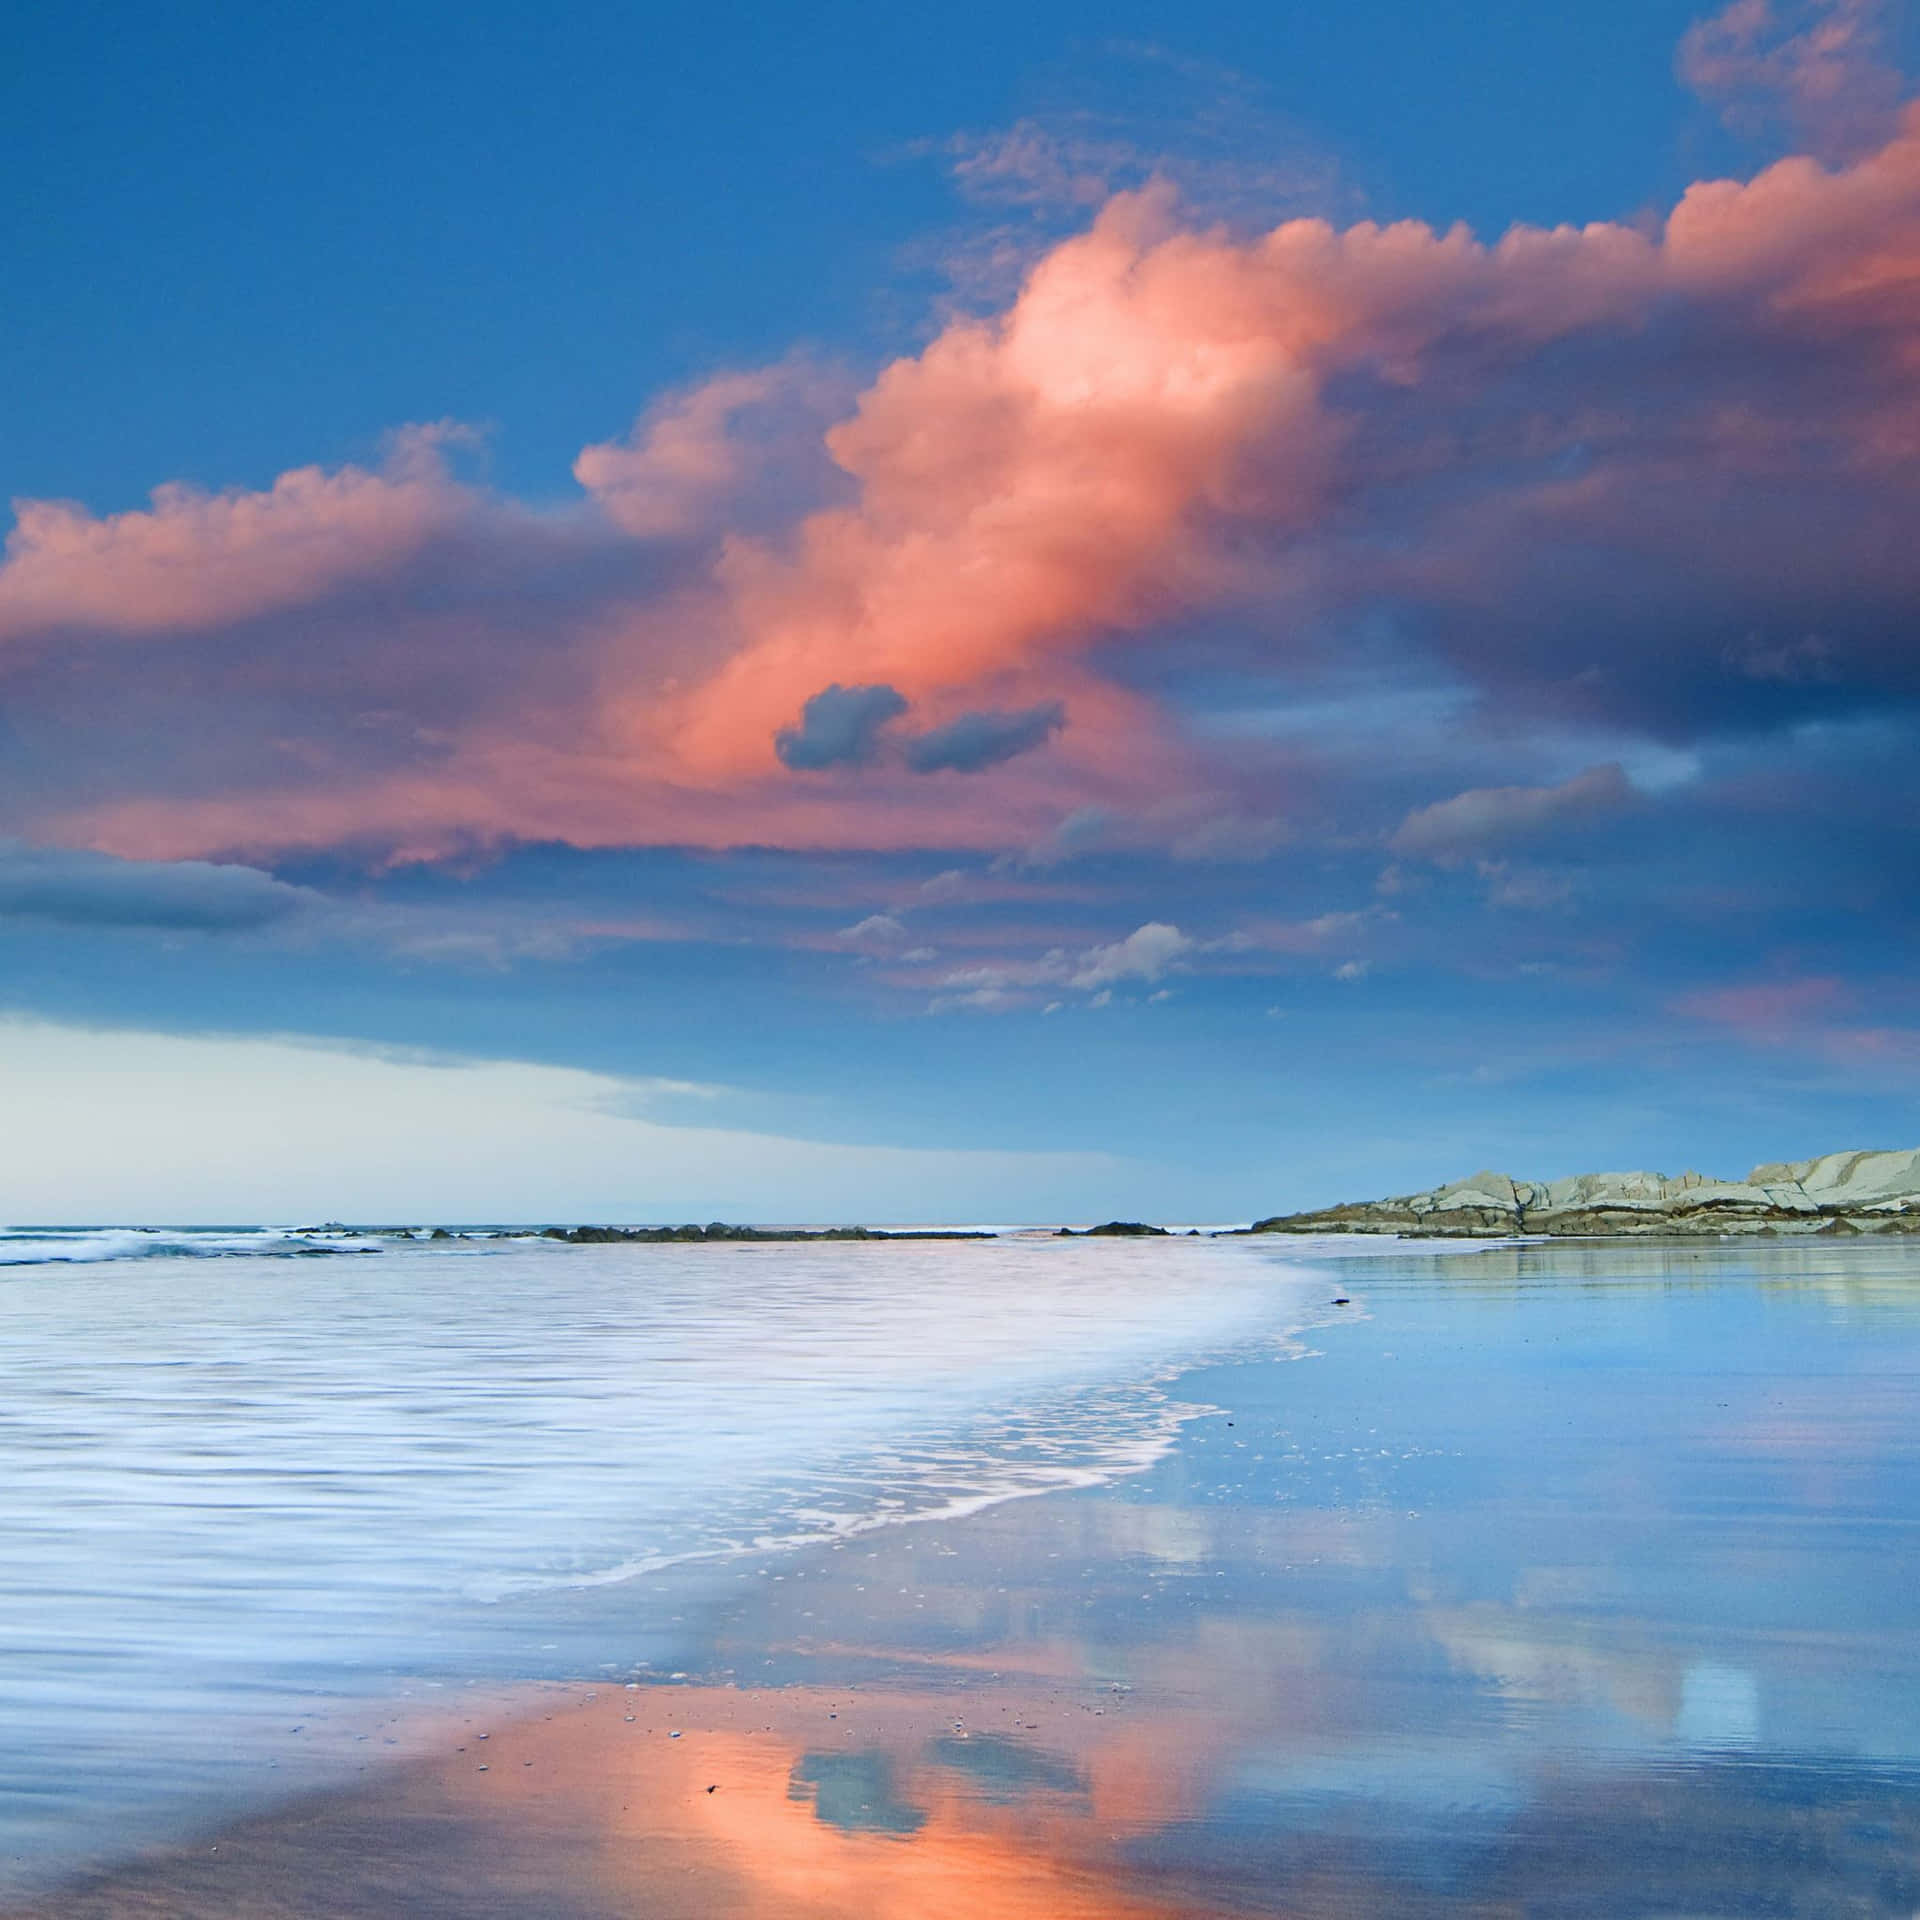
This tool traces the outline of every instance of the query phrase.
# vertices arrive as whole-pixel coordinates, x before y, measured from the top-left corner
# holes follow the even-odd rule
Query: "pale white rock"
[[[1545,1182],[1521,1180],[1490,1169],[1421,1193],[1339,1206],[1261,1221],[1253,1231],[1391,1233],[1453,1237],[1508,1234],[1565,1235],[1920,1231],[1920,1150],[1834,1152],[1802,1162],[1763,1164],[1741,1181],[1719,1181],[1691,1169],[1675,1177],[1644,1170],[1582,1174]]]
[[[1770,1188],[1792,1186],[1805,1193],[1815,1204],[1843,1206],[1878,1206],[1920,1196],[1920,1150],[1910,1151],[1860,1151],[1833,1153],[1798,1163],[1774,1163],[1756,1167],[1747,1178],[1751,1184]]]

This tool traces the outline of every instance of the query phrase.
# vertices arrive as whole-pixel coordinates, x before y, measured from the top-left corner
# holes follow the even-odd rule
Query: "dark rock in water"
[[[550,1227],[541,1230],[540,1237],[574,1244],[763,1243],[874,1241],[982,1240],[997,1237],[989,1232],[973,1230],[883,1230],[856,1226],[821,1229],[760,1228],[714,1221],[704,1227],[689,1224],[676,1227],[626,1227],[591,1225],[570,1228]]]
[[[1055,1237],[1168,1237],[1168,1229],[1140,1222],[1110,1221],[1084,1230],[1065,1228],[1058,1229]]]

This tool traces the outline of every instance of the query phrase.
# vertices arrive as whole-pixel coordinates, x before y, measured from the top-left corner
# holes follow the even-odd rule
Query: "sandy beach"
[[[1625,1257],[1542,1249],[1375,1263],[1351,1281],[1355,1315],[1299,1360],[1251,1359],[1189,1373],[1173,1391],[1198,1411],[1157,1467],[1114,1483],[751,1562],[693,1599],[686,1672],[513,1690],[438,1710],[424,1756],[78,1882],[17,1912],[34,1920],[137,1915],[812,1916],[1616,1913],[1910,1914],[1920,1890],[1920,1639],[1897,1545],[1915,1537],[1913,1395],[1920,1355],[1913,1277],[1890,1252],[1799,1271],[1787,1259],[1640,1249]],[[609,1625],[663,1603],[657,1584],[594,1598]]]
[[[1920,1],[973,0],[964,6],[33,0],[8,12],[0,78],[0,1582],[0,1920],[1920,1920]]]

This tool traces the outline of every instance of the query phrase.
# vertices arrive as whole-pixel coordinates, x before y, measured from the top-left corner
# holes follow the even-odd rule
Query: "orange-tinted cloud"
[[[922,355],[888,369],[828,444],[859,485],[858,503],[810,518],[789,551],[740,542],[724,563],[742,645],[693,699],[676,747],[695,765],[745,770],[764,761],[779,720],[832,677],[888,683],[916,701],[994,675],[1071,670],[1089,648],[1189,610],[1269,592],[1290,573],[1322,567],[1370,492],[1392,531],[1409,488],[1452,474],[1482,539],[1507,537],[1520,515],[1540,534],[1626,540],[1671,560],[1673,533],[1624,496],[1637,477],[1716,489],[1798,476],[1814,441],[1853,468],[1911,484],[1920,324],[1907,289],[1920,266],[1920,121],[1846,172],[1792,159],[1748,183],[1708,182],[1689,190],[1659,237],[1620,225],[1515,231],[1488,247],[1458,229],[1294,221],[1252,242],[1186,230],[1161,194],[1126,195],[1041,263],[1007,315],[955,324]],[[1710,382],[1679,418],[1655,419],[1633,382],[1675,348],[1648,335],[1676,310],[1734,363],[1731,393]],[[1464,509],[1436,502],[1402,577],[1463,597],[1498,589],[1500,570],[1466,549],[1479,578],[1448,578],[1462,551],[1431,536]],[[1555,356],[1585,355],[1590,381],[1555,379]],[[1800,363],[1784,389],[1766,377],[1769,359]],[[1819,392],[1823,369],[1854,391]]]
[[[1843,981],[1824,976],[1705,989],[1677,1000],[1674,1011],[1734,1028],[1745,1036],[1762,1041],[1782,1041],[1824,1026],[1831,1016],[1846,1005],[1848,997]]]
[[[820,433],[845,410],[854,390],[851,381],[798,357],[778,366],[720,374],[681,392],[671,393],[646,410],[627,439],[589,445],[574,462],[573,476],[619,528],[643,539],[695,534],[725,515],[738,523],[778,511],[782,488],[789,508],[796,488],[817,483],[827,466]]]
[[[1784,114],[1796,135],[1824,153],[1851,158],[1885,138],[1901,94],[1901,78],[1887,56],[1885,0],[1733,0],[1720,12],[1695,24],[1681,41],[1676,68],[1687,85],[1718,106],[1736,130],[1760,131],[1771,114]]]
[[[1920,1027],[1856,1023],[1863,996],[1837,976],[1809,976],[1783,980],[1706,988],[1677,998],[1669,1010],[1727,1029],[1751,1046],[1790,1051],[1858,1076],[1867,1084],[1883,1077],[1904,1090],[1920,1057]],[[1894,990],[1895,1003],[1904,1011],[1903,981]]]
[[[383,574],[436,535],[457,526],[473,507],[420,442],[408,439],[407,454],[381,473],[348,466],[331,473],[310,466],[281,475],[270,489],[211,494],[173,483],[155,489],[150,508],[99,517],[68,501],[18,501],[0,572],[0,644],[67,630],[129,634],[205,628],[297,606]]]
[[[1197,741],[1177,697],[1198,618],[1239,672],[1284,672],[1370,608],[1390,608],[1405,646],[1499,700],[1542,703],[1655,734],[1778,724],[1811,698],[1920,699],[1920,670],[1901,617],[1920,592],[1920,118],[1910,111],[1887,142],[1838,169],[1806,158],[1690,188],[1662,227],[1518,228],[1489,245],[1459,228],[1295,220],[1250,239],[1189,224],[1164,188],[1122,195],[1039,262],[1005,313],[950,323],[923,352],[887,367],[822,439],[811,375],[731,374],[655,409],[630,438],[580,455],[585,505],[541,514],[454,480],[418,439],[381,472],[300,470],[262,493],[159,491],[150,510],[97,518],[66,504],[25,504],[0,571],[0,690],[33,748],[0,773],[0,827],[170,856],[361,838],[426,851],[483,835],[626,843],[1012,847],[1044,845],[1070,818],[1110,819],[1115,843],[1206,841],[1212,821],[1284,824],[1301,759]],[[776,743],[830,687],[894,690],[901,738],[959,741],[978,779],[917,778],[905,752],[784,766]],[[974,753],[979,716],[1028,721],[1035,752]],[[1819,677],[1754,671],[1772,659],[1819,661]]]

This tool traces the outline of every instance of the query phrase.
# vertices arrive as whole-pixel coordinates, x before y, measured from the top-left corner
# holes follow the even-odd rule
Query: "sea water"
[[[605,1675],[836,1681],[902,1649],[917,1662],[1097,1677],[1102,1698],[1054,1704],[1119,1741],[1135,1806],[1083,1809],[1129,1886],[1246,1911],[1320,1911],[1598,1916],[1866,1913],[1901,1920],[1920,1910],[1920,1256],[1913,1242],[1458,1247],[1256,1240],[576,1248],[515,1240],[316,1254],[348,1242],[213,1234],[20,1241],[0,1290],[0,1856],[15,1885],[362,1767],[489,1681]],[[1063,1764],[1025,1715],[984,1752],[1034,1783],[1036,1845],[1063,1819]],[[1001,1826],[1018,1798],[1012,1775],[988,1783]]]
[[[16,1231],[0,1237],[0,1892],[358,1767],[394,1740],[373,1706],[471,1682],[646,1669],[673,1660],[679,1609],[652,1576],[1128,1474],[1157,1459],[1185,1414],[1161,1389],[1177,1367],[1234,1350],[1281,1351],[1326,1297],[1319,1281],[1227,1241],[1124,1243],[1023,1236],[959,1243],[572,1246],[522,1238],[423,1243],[254,1229]]]
[[[725,1862],[767,1893],[753,1911],[800,1912],[830,1860],[852,1912],[965,1861],[977,1884],[1093,1889],[1075,1911],[1397,1920],[1913,1919],[1920,1895],[1920,1247],[1907,1238],[1370,1247],[1324,1275],[1349,1298],[1296,1364],[1240,1358],[1187,1371],[1167,1389],[1198,1413],[1148,1470],[1051,1500],[1005,1504],[968,1522],[806,1556],[803,1581],[761,1581],[725,1610],[713,1647],[780,1701],[860,1685],[858,1731],[790,1714],[794,1820],[888,1837],[885,1851],[813,1849],[776,1817]],[[918,1713],[883,1713],[888,1662]],[[1266,1257],[1328,1261],[1331,1249],[1281,1245]]]

